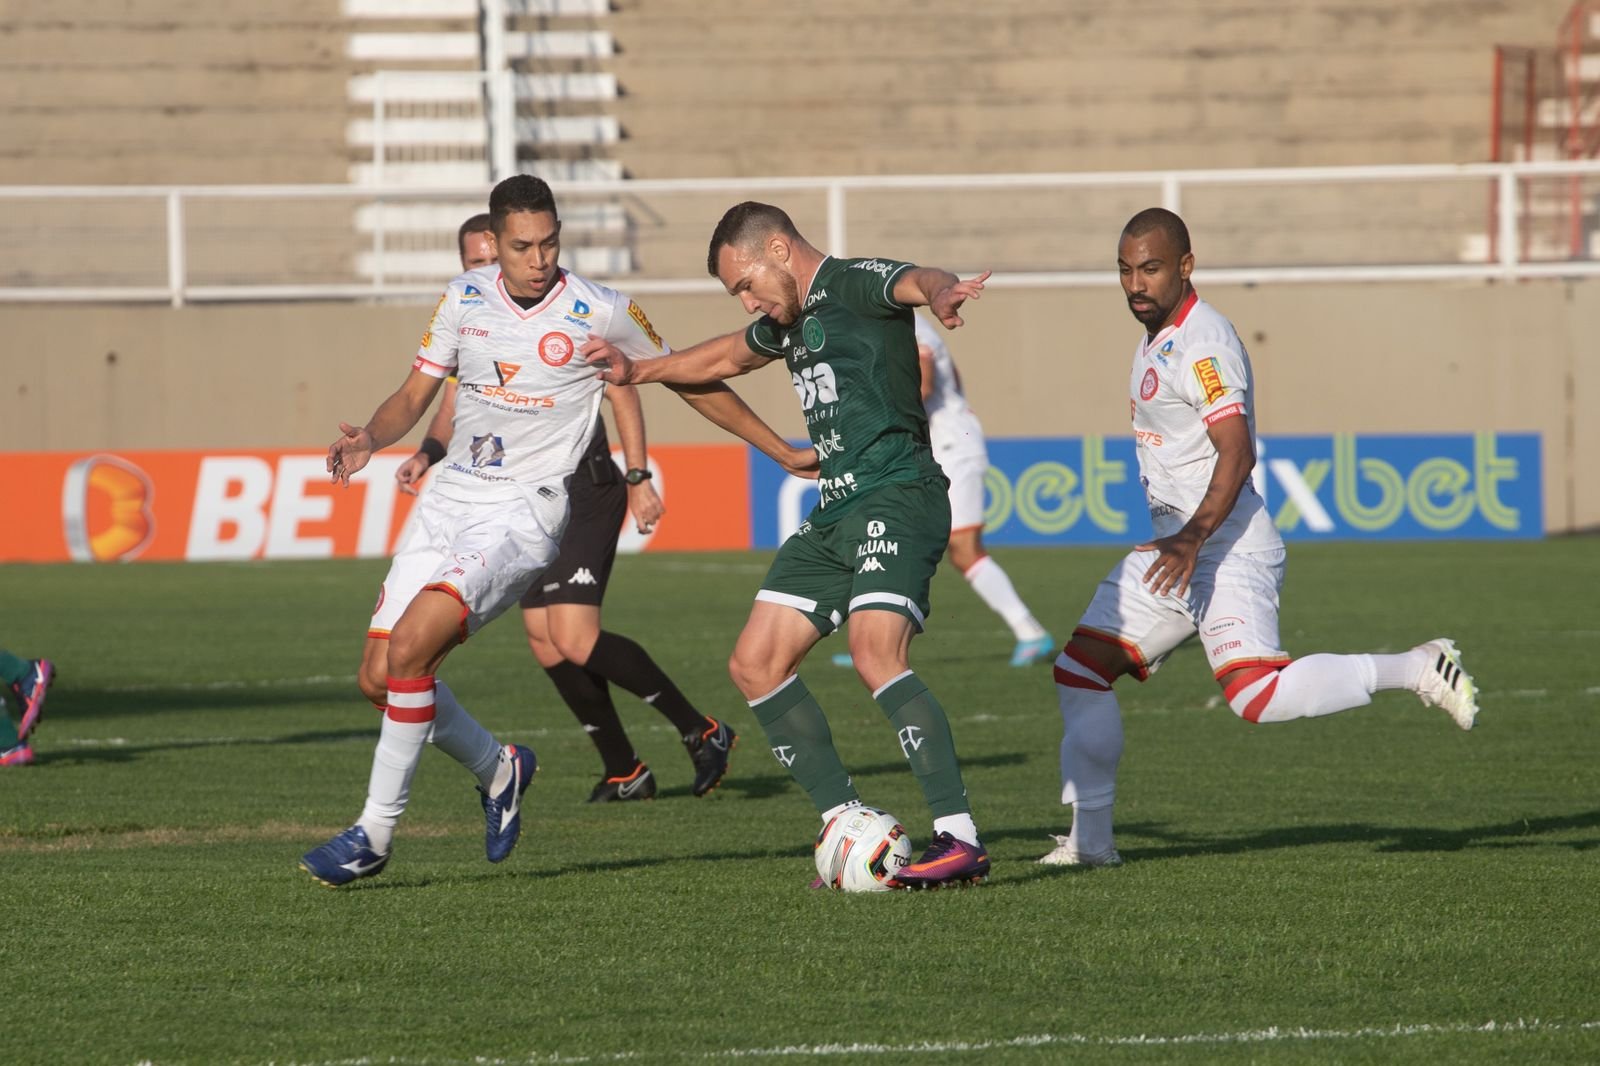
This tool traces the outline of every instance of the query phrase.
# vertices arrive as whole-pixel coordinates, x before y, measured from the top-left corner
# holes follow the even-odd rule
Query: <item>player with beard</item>
[[[1102,581],[1054,669],[1064,733],[1061,746],[1062,802],[1073,806],[1072,830],[1040,862],[1053,865],[1109,866],[1121,863],[1113,838],[1112,811],[1123,733],[1113,682],[1126,674],[1145,681],[1180,643],[1198,632],[1209,665],[1232,711],[1250,723],[1273,723],[1320,716],[1367,705],[1378,690],[1405,690],[1446,711],[1461,729],[1471,729],[1477,712],[1475,687],[1452,641],[1441,637],[1399,654],[1316,654],[1293,659],[1280,646],[1278,611],[1286,557],[1282,540],[1250,478],[1256,457],[1254,381],[1248,353],[1231,323],[1196,293],[1189,279],[1195,263],[1187,227],[1175,213],[1152,207],[1130,218],[1119,239],[1118,267],[1129,309],[1144,328],[1134,351],[1130,404],[1137,452],[1155,537],[1133,549]]]
[[[639,361],[601,337],[584,346],[583,356],[604,366],[612,383],[704,383],[724,380],[782,360],[788,366],[821,465],[818,506],[778,551],[731,657],[730,674],[762,725],[775,756],[806,791],[824,821],[861,800],[833,744],[827,719],[797,672],[813,645],[849,619],[849,647],[855,671],[891,724],[934,817],[934,837],[925,854],[898,873],[900,886],[918,888],[982,879],[991,867],[973,820],[945,711],[909,665],[909,645],[928,616],[930,582],[948,543],[951,522],[947,480],[933,457],[921,394],[913,308],[926,305],[948,329],[961,325],[960,306],[981,294],[987,274],[966,282],[945,271],[879,258],[837,259],[823,254],[800,235],[787,214],[770,205],[746,201],[727,211],[712,234],[706,267],[757,320],[749,328],[710,340],[663,359]]]

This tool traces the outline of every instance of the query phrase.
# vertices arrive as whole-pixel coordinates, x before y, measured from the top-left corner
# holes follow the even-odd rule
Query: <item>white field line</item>
[[[709,1051],[651,1052],[629,1051],[583,1055],[550,1054],[515,1058],[486,1057],[452,1058],[370,1057],[334,1060],[267,1060],[266,1066],[536,1066],[617,1062],[637,1060],[700,1060],[793,1057],[883,1056],[925,1053],[978,1054],[1000,1049],[1031,1048],[1087,1048],[1245,1045],[1286,1042],[1328,1042],[1382,1040],[1443,1035],[1578,1032],[1600,1028],[1600,1021],[1569,1023],[1519,1019],[1507,1022],[1467,1023],[1428,1023],[1336,1029],[1277,1027],[1233,1032],[1096,1036],[1081,1034],[1043,1034],[972,1041],[922,1042],[895,1045],[869,1043],[794,1045]],[[159,1060],[139,1060],[134,1066],[159,1066]]]
[[[311,687],[336,683],[354,685],[357,680],[356,675],[315,675],[301,678],[280,678],[249,681],[239,680],[222,680],[206,682],[146,683],[109,687],[97,690],[112,693],[131,693],[177,691],[212,691],[280,688]]]

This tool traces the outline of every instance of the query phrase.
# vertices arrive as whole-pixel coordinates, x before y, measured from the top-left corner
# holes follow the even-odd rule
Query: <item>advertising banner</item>
[[[347,488],[330,484],[323,453],[279,451],[32,453],[0,454],[0,466],[9,498],[29,500],[29,507],[12,507],[0,529],[0,562],[30,561],[233,560],[386,556],[390,553],[416,498],[400,492],[393,474],[411,453],[400,450],[377,454]],[[620,551],[747,548],[749,517],[747,456],[742,445],[656,446],[649,457],[655,485],[669,511],[652,534],[641,535],[627,522]]]
[[[1543,532],[1541,451],[1538,433],[1485,433],[1447,435],[1348,435],[1269,436],[1260,439],[1253,480],[1285,538],[1291,540],[1539,537]],[[985,543],[1002,545],[1131,544],[1148,538],[1151,528],[1132,437],[994,438],[987,443],[990,464],[985,481]],[[755,547],[774,547],[794,529],[816,503],[816,483],[786,476],[769,462],[751,466],[751,541]]]

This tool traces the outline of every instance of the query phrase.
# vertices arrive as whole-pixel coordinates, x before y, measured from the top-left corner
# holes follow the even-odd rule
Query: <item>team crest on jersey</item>
[[[801,336],[804,344],[811,351],[817,351],[821,349],[825,341],[825,331],[820,320],[813,316],[805,319],[802,324]]]
[[[1141,382],[1140,389],[1140,398],[1146,401],[1151,400],[1157,393],[1159,386],[1159,378],[1154,368],[1148,368]]]
[[[642,308],[635,302],[630,300],[628,311],[628,315],[650,340],[657,350],[665,350],[664,342],[651,323]]]
[[[561,332],[550,332],[543,335],[538,343],[538,354],[542,361],[553,367],[560,367],[570,361],[576,348],[570,336]]]
[[[479,304],[483,303],[483,293],[476,287],[470,284],[465,286],[459,301],[460,305]]]
[[[508,385],[515,377],[522,368],[523,364],[495,361],[494,366],[501,386]]]
[[[1204,403],[1208,405],[1215,402],[1225,394],[1226,389],[1220,374],[1218,363],[1216,357],[1209,357],[1198,361],[1193,366],[1193,371],[1201,387],[1204,397]]]
[[[473,468],[502,467],[505,453],[502,438],[496,434],[473,437],[470,447]]]

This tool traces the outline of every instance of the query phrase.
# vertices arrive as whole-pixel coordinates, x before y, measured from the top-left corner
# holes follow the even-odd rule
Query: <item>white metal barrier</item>
[[[1182,212],[1185,198],[1208,188],[1270,189],[1292,186],[1474,182],[1494,191],[1474,231],[1462,230],[1459,238],[1490,236],[1495,255],[1477,261],[1357,263],[1330,261],[1207,267],[1203,255],[1197,278],[1214,283],[1369,282],[1600,276],[1600,259],[1537,260],[1524,250],[1521,193],[1534,181],[1594,182],[1600,178],[1600,161],[1538,163],[1031,174],[877,176],[554,183],[562,203],[670,196],[774,199],[817,198],[824,204],[826,249],[838,256],[852,251],[850,197],[874,193],[987,193],[1016,198],[1025,190],[1116,190]],[[233,186],[0,186],[0,249],[13,249],[43,223],[22,216],[29,204],[146,201],[165,206],[165,284],[134,285],[9,284],[0,288],[0,301],[49,302],[98,301],[170,302],[174,306],[203,301],[349,300],[433,295],[439,286],[387,282],[382,266],[385,234],[381,224],[372,232],[371,261],[378,265],[370,282],[194,284],[187,259],[189,205],[214,201],[348,201],[360,206],[399,202],[486,202],[487,185],[431,189],[338,185]],[[999,272],[989,283],[996,287],[1053,287],[1110,284],[1115,274],[1109,267],[1096,269],[1026,269]],[[648,266],[626,277],[626,289],[635,293],[711,291],[717,284],[686,261],[681,275],[669,276]],[[1088,220],[1106,242],[1126,216]],[[987,264],[941,259],[942,265],[973,270]],[[384,211],[363,216],[383,220]],[[863,211],[862,226],[873,220]],[[893,254],[894,247],[871,249]]]

